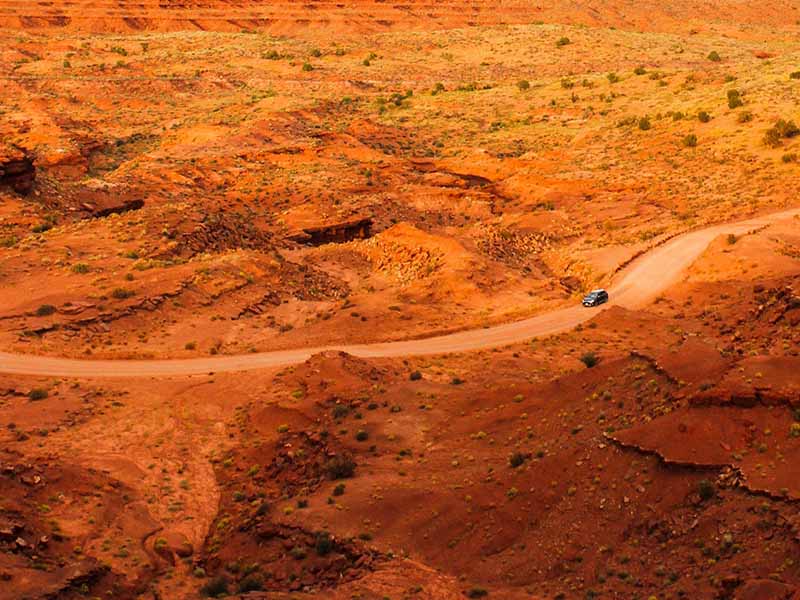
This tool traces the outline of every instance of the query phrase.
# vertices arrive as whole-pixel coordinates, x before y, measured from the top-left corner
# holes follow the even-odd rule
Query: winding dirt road
[[[501,346],[567,331],[592,318],[599,310],[573,306],[520,321],[497,326],[414,340],[358,345],[344,345],[206,358],[151,360],[81,360],[0,352],[0,373],[74,377],[144,377],[175,376],[224,372],[234,372],[289,365],[304,361],[314,354],[325,350],[343,350],[353,355],[366,358],[440,354],[470,351]],[[719,225],[678,236],[638,258],[619,274],[609,290],[611,302],[603,308],[616,305],[628,308],[638,308],[648,303],[680,279],[681,275],[717,236],[732,233],[738,235],[790,218],[800,218],[800,208],[735,223]]]

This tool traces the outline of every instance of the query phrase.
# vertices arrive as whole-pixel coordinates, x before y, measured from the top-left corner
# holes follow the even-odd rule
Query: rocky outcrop
[[[144,200],[140,199],[120,199],[116,200],[110,200],[97,204],[85,203],[81,206],[88,212],[88,218],[100,218],[109,216],[113,214],[122,214],[131,211],[140,209],[144,207]]]
[[[13,147],[0,147],[0,186],[5,186],[9,187],[19,194],[27,194],[32,190],[35,180],[36,170],[32,158],[23,151]]]
[[[341,243],[351,241],[358,239],[365,239],[371,236],[373,223],[371,218],[355,218],[347,221],[306,228],[301,231],[289,237],[290,240],[303,244],[311,246],[318,246],[330,243]]]
[[[217,213],[208,215],[191,230],[177,233],[172,251],[176,255],[186,258],[205,252],[219,253],[230,250],[243,249],[263,251],[271,250],[274,246],[271,234],[262,230],[250,223],[241,215]]]

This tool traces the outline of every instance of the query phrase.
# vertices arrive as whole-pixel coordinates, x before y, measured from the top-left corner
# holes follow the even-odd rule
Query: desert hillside
[[[797,600],[800,596],[800,198],[800,8],[794,1],[447,2],[38,2],[0,1],[0,600],[192,600],[203,597],[279,600],[631,599]],[[582,308],[583,294],[599,286],[612,291],[608,306]]]
[[[278,35],[311,35],[323,31],[329,34],[346,35],[398,31],[432,31],[444,28],[525,24],[543,22],[655,32],[680,32],[685,35],[707,30],[747,31],[755,26],[794,28],[796,34],[800,7],[788,0],[770,0],[756,4],[742,0],[673,0],[669,2],[618,0],[504,0],[500,2],[445,0],[422,1],[416,0],[395,4],[377,0],[361,0],[353,2],[279,0],[270,2],[213,0],[197,1],[112,0],[92,1],[62,0],[55,2],[24,3],[17,0],[3,0],[0,6],[0,27],[34,30],[61,30],[90,33],[127,33],[161,31],[203,31],[236,32],[252,30]]]

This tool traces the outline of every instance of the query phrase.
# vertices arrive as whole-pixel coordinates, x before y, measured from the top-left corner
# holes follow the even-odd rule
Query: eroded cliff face
[[[36,173],[35,166],[31,157],[23,151],[13,146],[7,147],[0,146],[0,186],[5,187],[9,187],[19,194],[28,194],[32,189],[34,184]]]

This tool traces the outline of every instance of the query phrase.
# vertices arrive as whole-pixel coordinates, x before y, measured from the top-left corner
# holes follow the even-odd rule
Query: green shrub
[[[790,74],[790,79],[799,80],[800,80],[800,71],[795,71],[791,73]]]
[[[729,90],[727,93],[728,103],[729,109],[735,109],[742,106],[744,104],[739,91],[737,90]]]
[[[317,534],[315,544],[315,549],[316,553],[320,556],[325,556],[329,554],[333,550],[334,546],[334,542],[330,535],[326,532],[321,532]]]
[[[436,84],[435,85],[431,93],[431,95],[436,95],[442,92],[446,91],[446,89],[443,83],[440,82]]]
[[[33,388],[28,394],[28,398],[32,401],[38,401],[46,399],[49,395],[49,393],[46,389],[40,388]]]
[[[793,163],[797,162],[798,157],[796,153],[787,153],[782,156],[782,162],[786,164]]]
[[[646,70],[643,66],[639,66],[634,69],[634,74],[638,76],[644,75],[648,72]]]
[[[707,57],[708,60],[714,62],[721,62],[722,58],[721,57],[717,51],[711,51]]]
[[[254,573],[247,576],[240,581],[238,587],[238,592],[243,594],[245,593],[263,590],[264,580],[260,574]]]
[[[571,40],[567,37],[560,37],[556,42],[556,47],[563,47],[568,45],[571,44]]]
[[[737,236],[736,235],[731,233],[727,235],[726,240],[728,245],[735,245],[738,240]]]
[[[714,484],[708,480],[705,479],[698,482],[697,487],[698,493],[701,499],[701,500],[705,501],[709,500],[715,496],[716,492]]]
[[[791,120],[787,121],[783,119],[779,119],[774,126],[777,131],[782,138],[792,138],[800,134],[800,128]]]
[[[651,125],[650,121],[648,117],[642,117],[638,122],[638,126],[640,130],[645,131],[649,130],[651,129]]]
[[[349,414],[350,410],[349,406],[342,404],[338,404],[333,407],[332,412],[332,417],[337,420],[343,419]]]
[[[776,148],[782,145],[781,137],[779,131],[774,127],[767,130],[766,131],[763,138],[763,141],[766,146],[772,148]]]
[[[742,124],[750,122],[753,120],[753,115],[750,111],[744,111],[739,113],[737,120],[737,122]]]
[[[700,111],[698,114],[698,120],[702,123],[707,123],[711,121],[711,116],[708,112],[704,111]]]
[[[697,146],[698,140],[696,134],[688,134],[683,138],[682,142],[683,146],[689,148],[693,148]]]
[[[90,269],[88,264],[84,263],[77,263],[71,267],[72,272],[79,274],[84,274],[88,273]]]
[[[526,80],[521,80],[517,82],[517,86],[520,91],[525,91],[529,89],[530,87],[530,83]]]
[[[313,71],[314,69],[313,65],[307,62],[304,62],[302,66],[302,71],[307,72]]]
[[[228,581],[225,576],[219,575],[221,576],[214,577],[201,588],[201,593],[207,597],[217,598],[228,594]]]
[[[340,454],[329,459],[325,464],[324,469],[330,479],[333,480],[349,478],[353,477],[356,469],[356,463],[350,455],[344,454]]]
[[[129,298],[133,296],[134,292],[125,288],[115,288],[112,292],[112,297],[120,300]]]
[[[40,317],[48,316],[54,314],[56,311],[56,307],[52,305],[48,304],[43,304],[38,307],[36,311],[36,315]]]
[[[520,452],[514,452],[509,458],[509,463],[512,468],[516,468],[520,466],[524,463],[526,459],[526,455]]]
[[[612,84],[618,83],[620,80],[619,76],[615,73],[612,72],[607,75],[607,80]]]
[[[587,352],[580,357],[580,361],[588,368],[591,368],[597,365],[600,360],[594,352]]]

